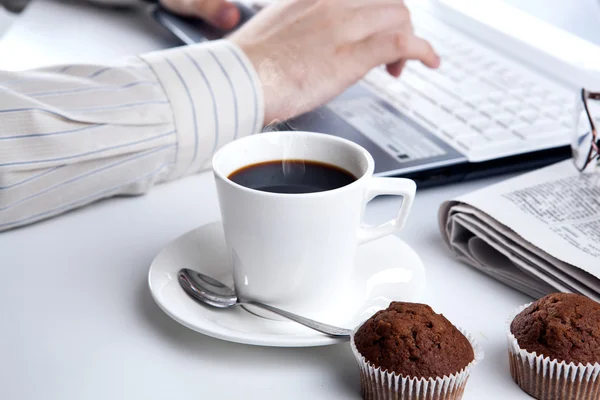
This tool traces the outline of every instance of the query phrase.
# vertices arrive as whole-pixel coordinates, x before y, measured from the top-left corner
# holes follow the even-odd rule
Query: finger
[[[399,77],[401,74],[406,62],[405,60],[402,60],[389,64],[386,66],[387,72],[391,75],[395,77]]]
[[[237,25],[240,19],[240,13],[235,5],[225,0],[162,0],[161,2],[164,6],[177,13],[186,16],[191,16],[203,19],[207,22],[216,27],[224,29],[232,29]]]
[[[383,64],[390,64],[400,60],[418,60],[430,68],[437,68],[440,63],[439,57],[428,42],[416,36],[397,31],[395,32],[385,32],[373,35],[357,44],[354,50],[364,57],[368,57],[374,63],[373,66]]]
[[[399,56],[404,59],[412,59],[421,61],[425,65],[430,68],[438,68],[440,64],[440,58],[435,51],[429,42],[423,39],[413,35],[407,37],[396,37],[397,45],[403,54]]]
[[[196,5],[195,10],[195,15],[205,20],[215,26],[225,29],[232,29],[237,25],[240,19],[240,13],[238,9],[235,5],[224,0],[195,0]]]

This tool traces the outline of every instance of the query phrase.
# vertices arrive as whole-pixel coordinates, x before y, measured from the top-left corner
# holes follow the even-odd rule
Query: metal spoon
[[[243,304],[252,305],[272,312],[310,328],[335,338],[350,338],[351,330],[337,327],[315,321],[271,306],[254,301],[248,300],[243,300],[237,297],[235,291],[222,283],[204,274],[188,269],[181,269],[178,274],[178,280],[185,292],[197,301],[218,308],[228,308]]]

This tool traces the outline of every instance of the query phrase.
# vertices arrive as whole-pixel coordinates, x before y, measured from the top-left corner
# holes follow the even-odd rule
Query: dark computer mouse
[[[172,33],[185,44],[192,44],[207,41],[220,39],[231,33],[240,27],[253,17],[258,11],[258,9],[252,8],[244,4],[237,2],[233,2],[240,11],[240,21],[233,29],[227,30],[216,28],[201,19],[183,17],[176,15],[158,4],[154,9],[152,13],[154,19]]]

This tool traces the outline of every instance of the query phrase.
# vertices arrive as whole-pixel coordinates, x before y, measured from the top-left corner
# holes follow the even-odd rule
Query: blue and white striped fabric
[[[263,123],[264,106],[260,82],[251,64],[241,50],[227,40],[206,44],[184,47],[132,57],[114,65],[67,65],[22,72],[0,72],[0,231],[41,220],[104,198],[116,195],[132,195],[144,193],[156,183],[174,179],[209,168],[213,151],[231,140],[260,131]]]

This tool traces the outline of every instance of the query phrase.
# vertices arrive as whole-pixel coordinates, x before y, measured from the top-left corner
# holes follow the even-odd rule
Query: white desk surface
[[[168,318],[152,301],[147,285],[147,271],[154,256],[171,240],[193,228],[220,218],[212,176],[206,173],[157,187],[143,197],[113,199],[34,225],[0,234],[0,268],[3,278],[0,284],[0,400],[78,400],[187,398],[202,399],[359,399],[359,374],[348,344],[320,348],[286,349],[253,347],[220,341],[192,332]],[[437,227],[437,209],[442,201],[487,185],[494,179],[420,191],[402,238],[417,250],[425,263],[428,279],[424,301],[453,321],[474,333],[485,349],[485,360],[473,372],[463,399],[529,399],[510,379],[504,333],[505,318],[516,307],[531,299],[455,261],[444,246]],[[17,20],[0,43],[0,68],[23,68],[68,61],[97,62],[119,56],[166,47],[174,42],[143,15],[95,9],[88,6],[37,1]],[[373,222],[390,216],[395,209],[394,201],[383,199],[371,205],[366,216]]]

